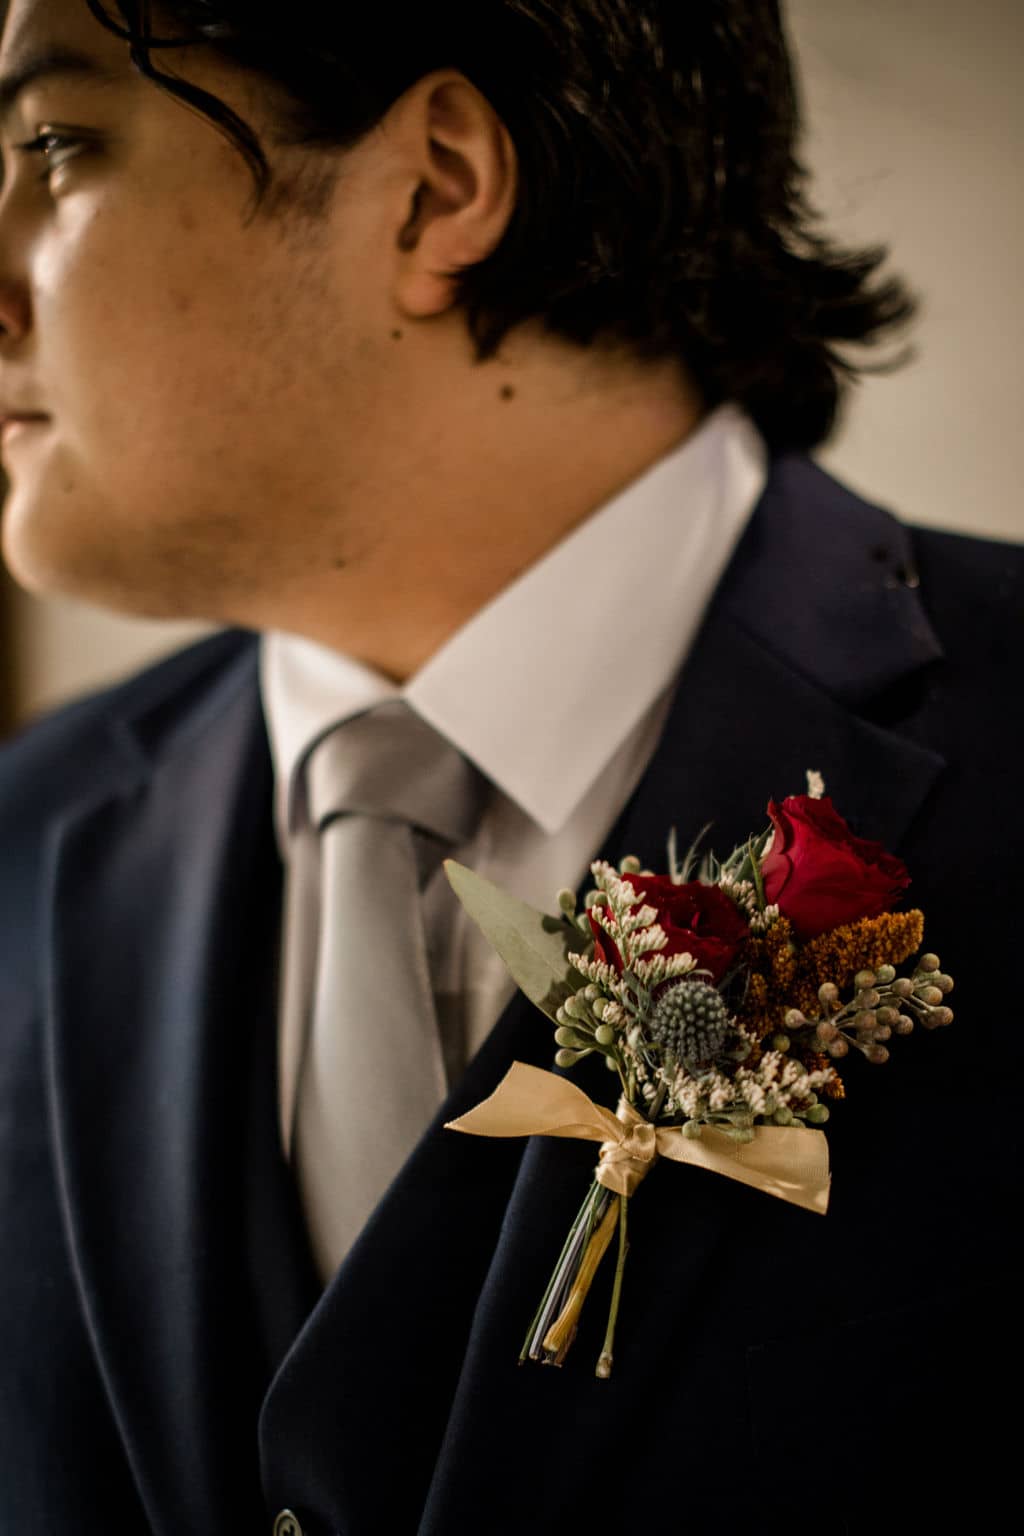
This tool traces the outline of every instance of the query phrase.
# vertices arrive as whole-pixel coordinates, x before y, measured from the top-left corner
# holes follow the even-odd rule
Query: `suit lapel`
[[[514,1368],[523,1334],[589,1179],[593,1148],[549,1139],[499,1142],[447,1133],[442,1125],[491,1092],[513,1058],[549,1066],[553,1049],[546,1020],[517,996],[418,1146],[297,1340],[265,1403],[261,1426],[264,1475],[271,1507],[291,1504],[333,1529],[419,1529],[422,1535],[481,1528],[482,1511],[498,1486],[524,1499],[520,1520],[504,1509],[502,1529],[528,1529],[542,1506],[557,1512],[569,1486],[551,1449],[563,1443],[566,1423],[582,1443],[592,1418],[595,1455],[609,1424],[628,1412],[631,1392],[654,1391],[627,1309],[619,1330],[624,1365],[612,1381],[595,1386],[592,1373],[604,1320],[596,1297],[565,1372]],[[682,673],[662,738],[645,775],[599,854],[616,860],[627,852],[664,868],[667,829],[675,824],[682,848],[711,819],[713,847],[724,849],[766,823],[766,800],[804,791],[807,768],[820,770],[840,809],[859,830],[895,848],[944,764],[937,755],[854,713],[849,704],[888,695],[941,653],[911,584],[892,578],[892,569],[910,570],[906,535],[894,521],[854,500],[804,460],[778,465]],[[630,1283],[636,1296],[670,1283],[673,1304],[685,1308],[706,1282],[709,1260],[730,1227],[747,1219],[752,1192],[707,1175],[672,1169],[677,1178],[652,1179],[636,1209],[651,1233],[672,1233],[667,1252],[635,1236]],[[495,1413],[520,1436],[519,1449],[533,1470],[527,1495],[517,1495],[509,1444],[495,1429]],[[611,1105],[616,1095],[609,1075],[592,1058],[574,1076],[592,1096]],[[380,1480],[380,1447],[383,1438],[402,1447],[402,1478]],[[806,1215],[783,1208],[782,1222]]]
[[[312,1280],[295,1239],[298,1212],[282,1169],[274,1163],[273,1111],[264,1108],[272,1134],[256,1123],[261,1095],[272,1100],[280,878],[270,816],[271,775],[251,649],[183,716],[184,728],[169,726],[160,710],[113,732],[104,793],[79,806],[55,828],[49,859],[51,936],[49,1043],[58,1170],[74,1264],[100,1368],[154,1532],[205,1532],[262,1522],[253,1426],[266,1381],[313,1300]],[[260,1264],[262,1292],[251,1297],[243,1255]]]

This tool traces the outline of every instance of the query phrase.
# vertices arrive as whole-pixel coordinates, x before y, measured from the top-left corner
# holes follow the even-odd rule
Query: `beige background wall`
[[[1017,539],[1024,537],[1016,458],[1024,333],[1018,281],[1022,234],[1018,179],[1024,136],[1020,83],[1024,52],[1024,0],[789,0],[790,29],[802,76],[808,129],[804,155],[815,175],[816,201],[834,232],[853,241],[885,241],[892,246],[892,262],[910,277],[926,304],[916,332],[919,360],[893,377],[866,380],[857,390],[839,437],[819,456],[824,466],[912,522]],[[23,716],[106,679],[124,674],[198,632],[196,626],[137,624],[76,605],[14,596],[13,663],[18,707]]]

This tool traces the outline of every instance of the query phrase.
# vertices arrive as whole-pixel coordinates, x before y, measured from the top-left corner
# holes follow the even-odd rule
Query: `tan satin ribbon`
[[[757,1126],[753,1142],[737,1143],[715,1127],[703,1126],[700,1139],[684,1138],[680,1128],[654,1127],[622,1099],[616,1114],[597,1104],[566,1078],[516,1061],[493,1093],[467,1113],[445,1127],[483,1136],[506,1137],[539,1134],[601,1142],[596,1180],[617,1193],[630,1196],[659,1157],[711,1170],[822,1215],[826,1212],[829,1192],[828,1147],[823,1132],[797,1127]]]

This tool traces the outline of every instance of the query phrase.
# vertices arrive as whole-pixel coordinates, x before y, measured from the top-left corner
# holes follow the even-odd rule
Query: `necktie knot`
[[[389,700],[333,728],[313,746],[307,761],[306,788],[310,823],[320,831],[337,817],[351,814],[401,821],[455,847],[472,836],[484,804],[485,779],[454,745],[421,719],[403,700]]]

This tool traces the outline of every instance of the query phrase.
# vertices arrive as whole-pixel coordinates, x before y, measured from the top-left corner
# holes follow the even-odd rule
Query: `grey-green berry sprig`
[[[911,977],[898,977],[892,965],[881,965],[875,970],[863,969],[854,977],[855,996],[836,1013],[817,1021],[807,1020],[792,1009],[785,1023],[796,1031],[803,1027],[813,1028],[815,1045],[837,1060],[847,1055],[852,1045],[875,1065],[889,1060],[888,1039],[911,1033],[918,1022],[926,1030],[948,1025],[955,1016],[944,1000],[953,987],[953,978],[941,972],[939,957],[931,952],[920,958]],[[826,981],[819,989],[819,1000],[825,1008],[832,1009],[839,1001],[838,987]]]

